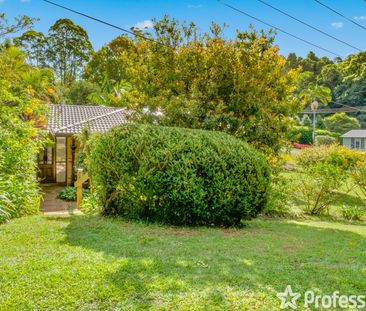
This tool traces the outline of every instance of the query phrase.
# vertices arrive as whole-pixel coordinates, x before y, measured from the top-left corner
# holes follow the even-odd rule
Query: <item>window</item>
[[[41,165],[52,165],[53,163],[53,151],[52,146],[50,146],[40,151],[38,159],[38,163]]]

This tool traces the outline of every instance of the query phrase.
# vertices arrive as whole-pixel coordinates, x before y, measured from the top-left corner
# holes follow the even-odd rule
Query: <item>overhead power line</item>
[[[362,109],[360,109],[360,108],[356,106],[352,106],[344,104],[339,103],[335,103],[335,104],[340,105],[344,107],[348,107],[347,108],[355,110],[359,112],[366,112],[366,110]],[[361,108],[366,108],[366,107],[361,106]]]
[[[81,12],[48,0],[42,0],[45,2],[76,14],[82,16],[100,23],[111,27],[132,35],[155,43],[161,45],[165,45],[153,39],[132,31],[115,25],[111,23]],[[233,7],[223,2],[222,4],[230,8],[262,23],[266,25],[290,36],[294,38],[326,52],[339,57],[343,57],[337,53],[333,52],[330,50],[322,47],[316,44],[310,42],[279,28],[246,13],[243,11]],[[220,0],[217,1],[221,2]]]
[[[341,55],[321,46],[318,45],[306,40],[287,31],[275,26],[270,24],[265,21],[251,15],[247,13],[242,10],[232,6],[220,0],[216,0],[225,6],[237,12],[257,21],[270,27],[276,30],[294,38],[307,44],[317,48],[333,55],[340,57],[342,57]]]
[[[322,6],[326,8],[336,14],[349,21],[355,25],[365,30],[366,30],[366,27],[356,22],[350,18],[349,18],[341,13],[325,4],[318,0],[313,0]]]
[[[328,33],[318,28],[313,26],[308,23],[301,20],[270,4],[262,0],[256,0],[259,2],[267,6],[296,21],[320,33],[333,39],[358,51],[362,51],[362,50]],[[314,0],[318,2],[320,1]]]
[[[165,45],[159,42],[158,42],[152,38],[147,37],[139,33],[117,26],[113,24],[100,19],[75,10],[65,6],[56,3],[48,0],[42,0],[45,2],[55,6],[74,13],[92,20],[119,30],[121,31],[146,40],[153,42],[157,44],[163,45]]]
[[[341,108],[331,108],[327,107],[318,109],[316,112],[326,114],[344,112],[366,112],[366,106],[352,106],[340,103],[334,103],[337,105],[344,106]],[[309,109],[306,109],[301,111],[301,114],[308,114],[313,113],[313,111]]]

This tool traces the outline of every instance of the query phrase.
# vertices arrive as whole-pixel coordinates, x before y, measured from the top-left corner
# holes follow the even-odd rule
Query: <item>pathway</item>
[[[41,186],[42,188],[43,200],[40,207],[41,211],[45,214],[81,214],[80,210],[76,209],[76,202],[70,202],[58,199],[57,196],[64,187],[56,184],[42,184]]]

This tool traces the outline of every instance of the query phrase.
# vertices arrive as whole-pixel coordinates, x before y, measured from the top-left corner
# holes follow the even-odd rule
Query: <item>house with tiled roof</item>
[[[99,132],[106,132],[112,128],[127,122],[128,110],[124,108],[97,106],[67,105],[50,105],[47,114],[47,129],[53,142],[40,152],[38,159],[39,174],[40,180],[44,183],[57,183],[71,185],[75,179],[75,161],[78,151],[78,144],[75,135],[81,133],[84,128],[88,128],[90,132],[94,133]]]

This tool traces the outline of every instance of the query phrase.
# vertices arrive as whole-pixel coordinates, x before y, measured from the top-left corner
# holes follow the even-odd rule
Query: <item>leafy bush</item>
[[[39,187],[37,179],[36,166],[35,160],[38,150],[37,143],[29,141],[29,145],[16,140],[22,138],[23,134],[19,126],[17,131],[11,127],[3,127],[4,123],[0,121],[0,129],[1,133],[0,138],[0,223],[8,219],[25,215],[37,213],[40,205],[40,197]]]
[[[297,182],[294,186],[294,198],[304,202],[304,211],[306,214],[315,215],[324,214],[334,199],[334,191],[340,188],[343,183],[345,176],[343,171],[338,167],[331,165],[328,163],[318,163],[303,169],[299,174]]]
[[[342,208],[342,215],[346,220],[353,221],[361,221],[366,214],[365,209],[364,207],[358,206],[348,206],[344,205]]]
[[[76,201],[77,197],[77,192],[76,188],[71,186],[67,186],[61,190],[57,197],[58,198],[62,200],[69,201]],[[82,189],[83,195],[83,197],[89,193],[89,190],[84,188]]]
[[[270,176],[269,168],[263,156],[241,140],[220,132],[213,132],[176,128],[136,125],[125,125],[95,138],[92,143],[92,150],[88,165],[95,189],[103,207],[103,214],[121,215],[172,224],[197,225],[238,225],[242,219],[252,219],[265,207]]]
[[[361,128],[360,121],[359,123],[358,119],[347,115],[347,114],[343,112],[341,113],[336,113],[323,119],[326,128],[330,131],[336,132],[340,134],[343,134],[353,129],[357,129]]]
[[[40,195],[37,177],[37,165],[36,161],[38,152],[44,140],[42,133],[39,129],[44,123],[42,102],[47,100],[46,91],[50,73],[27,65],[24,60],[24,56],[17,48],[11,47],[0,50],[0,66],[1,70],[0,83],[0,205],[0,222],[15,217],[37,213],[40,205]]]
[[[295,126],[291,132],[290,136],[290,140],[301,144],[312,144],[312,130],[310,127],[302,126]]]
[[[326,130],[322,129],[316,129],[316,136],[327,136],[335,138],[338,142],[340,135],[340,134]]]
[[[57,197],[58,198],[62,200],[69,201],[76,201],[77,196],[76,192],[76,188],[74,187],[68,186],[64,188],[59,192],[59,193]]]
[[[40,197],[39,189],[34,168],[32,166],[28,167],[24,166],[25,170],[13,175],[7,174],[3,172],[0,175],[0,223],[11,218],[19,217],[32,214],[36,214],[39,210],[41,195]],[[1,169],[1,162],[0,164],[0,171]]]
[[[84,214],[89,215],[96,215],[101,213],[100,205],[100,201],[98,197],[98,194],[94,192],[88,192],[84,195],[83,193],[83,198],[82,203],[80,208]]]
[[[317,135],[315,138],[316,142],[315,144],[316,146],[327,145],[336,144],[338,141],[338,139],[331,136],[325,135]]]
[[[269,187],[268,201],[264,210],[263,209],[263,214],[270,216],[285,216],[289,211],[289,206],[290,202],[289,202],[291,187],[289,184],[289,180],[287,176],[279,174],[272,176],[272,181]]]
[[[311,127],[303,126],[295,126],[292,130],[290,136],[290,140],[301,144],[312,144],[313,140],[312,135],[313,131]],[[325,130],[320,129],[316,129],[315,134],[316,132],[316,136],[327,136],[335,138],[335,142],[338,142],[339,138],[339,134]]]
[[[295,187],[294,196],[304,202],[304,209],[307,214],[321,214],[325,212],[334,198],[334,192],[340,188],[348,177],[350,173],[358,164],[363,157],[361,152],[354,151],[338,145],[314,147],[303,150],[300,154],[296,156],[296,164],[300,167],[299,178],[293,182]]]
[[[359,161],[358,164],[360,165],[353,170],[351,175],[354,182],[362,193],[360,196],[365,197],[366,197],[366,161]]]

